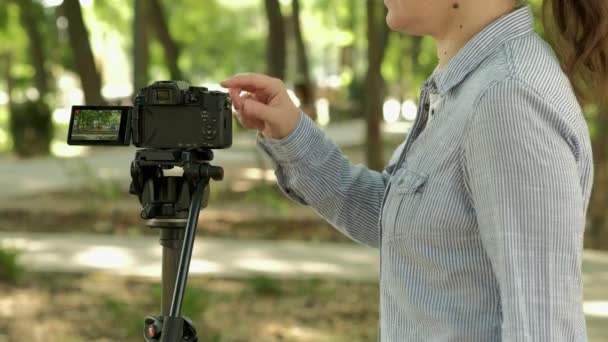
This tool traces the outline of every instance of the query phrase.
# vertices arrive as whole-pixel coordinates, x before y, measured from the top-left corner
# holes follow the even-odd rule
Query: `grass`
[[[44,193],[7,200],[0,202],[0,230],[7,231],[46,232],[69,232],[103,234],[127,236],[147,235],[158,236],[158,231],[147,228],[139,216],[141,207],[136,197],[127,193],[127,186],[117,185],[108,180],[108,186],[95,185],[88,188],[49,193]],[[228,188],[217,188],[211,192],[218,198],[210,200],[208,208],[202,211],[199,226],[197,231],[201,236],[245,240],[250,239],[349,242],[351,241],[332,227],[309,208],[298,205],[287,198],[275,184],[261,184],[248,192],[233,191]]]
[[[17,261],[18,254],[17,250],[5,249],[0,248],[0,281],[9,282],[7,283],[16,284],[19,280],[24,272],[23,268],[19,265]]]
[[[281,293],[281,289],[275,280],[269,277],[262,275],[256,275],[246,280],[248,285],[255,294],[260,295],[278,295]]]
[[[199,334],[199,340],[223,342],[250,341],[312,341],[317,342],[350,341],[368,341],[376,339],[378,312],[378,288],[376,284],[314,279],[302,280],[287,280],[257,276],[247,279],[225,279],[193,277],[189,280],[183,305],[183,315],[191,319]],[[0,282],[1,300],[0,341],[42,341],[39,336],[53,336],[43,341],[142,341],[143,320],[147,316],[159,316],[160,286],[154,281],[97,274],[84,275],[64,274],[27,274],[19,285],[11,285]]]

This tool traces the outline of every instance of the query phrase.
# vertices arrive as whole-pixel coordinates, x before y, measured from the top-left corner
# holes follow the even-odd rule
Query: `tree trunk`
[[[62,9],[64,14],[68,20],[68,33],[77,71],[80,77],[82,87],[87,105],[102,105],[106,103],[101,94],[101,89],[102,85],[101,78],[96,66],[93,53],[90,45],[88,33],[83,19],[80,4],[78,0],[63,0]]]
[[[593,190],[590,202],[588,214],[588,220],[589,224],[585,236],[585,247],[590,248],[608,250],[608,214],[607,210],[608,200],[608,141],[603,134],[599,133],[593,142],[594,176]],[[598,132],[606,132],[608,129],[608,111],[605,111],[599,114],[596,123]]]
[[[408,75],[413,75],[420,72],[420,64],[419,60],[421,49],[422,37],[416,36],[401,36],[400,43],[401,41],[401,56],[409,56],[409,66],[407,58],[402,58],[398,61],[398,65],[400,100],[402,101],[406,99],[411,86],[407,76]],[[406,42],[409,42],[409,47],[407,46]]]
[[[35,75],[34,79],[36,88],[39,92],[41,98],[43,98],[49,93],[49,75],[45,65],[45,55],[44,42],[39,25],[43,19],[42,9],[38,3],[35,3],[31,0],[21,0],[16,2],[20,8],[20,17],[22,25],[27,33],[29,41],[29,49],[28,49],[30,60],[35,70]]]
[[[141,88],[148,86],[149,77],[148,75],[149,59],[149,49],[147,28],[145,19],[147,0],[135,0],[134,18],[133,27],[133,89],[136,94]]]
[[[280,4],[278,0],[265,0],[265,6],[268,22],[268,36],[267,51],[268,73],[269,75],[283,80],[285,76],[286,60],[286,32],[284,19],[281,13]]]
[[[165,60],[169,69],[171,80],[182,80],[182,74],[178,66],[179,52],[179,48],[177,43],[171,36],[166,15],[162,6],[159,0],[150,0],[148,3],[148,11],[152,28],[156,32],[156,36],[163,47],[165,55]]]
[[[367,0],[368,54],[368,58],[369,62],[367,76],[366,90],[367,135],[366,150],[367,162],[369,169],[380,171],[384,168],[383,147],[381,133],[381,126],[385,83],[381,73],[381,68],[384,57],[389,35],[389,30],[383,19],[385,18],[380,18],[378,9],[381,4],[375,0]],[[381,14],[386,15],[386,8],[382,6],[384,10]]]
[[[423,38],[419,36],[411,36],[411,48],[410,53],[412,69],[412,72],[416,73],[420,67],[420,64],[419,59],[422,49],[422,40]]]
[[[342,69],[347,69],[353,72],[356,72],[356,65],[355,61],[356,49],[357,44],[356,44],[358,35],[356,34],[357,26],[357,9],[360,4],[359,1],[361,0],[349,0],[348,6],[349,8],[349,17],[346,25],[346,29],[350,30],[353,36],[352,42],[348,45],[343,47],[341,51],[341,65]]]
[[[15,82],[13,78],[11,73],[12,67],[12,56],[9,52],[0,56],[2,61],[4,61],[4,72],[6,87],[8,98],[7,108],[9,108],[9,113],[12,107],[12,100],[11,95],[15,86]]]
[[[295,88],[296,94],[301,101],[301,109],[314,120],[316,119],[316,112],[314,106],[314,88],[311,81],[309,64],[305,45],[301,28],[300,13],[300,4],[299,0],[292,0],[293,12],[293,31],[296,48],[297,68],[297,74],[295,84]]]

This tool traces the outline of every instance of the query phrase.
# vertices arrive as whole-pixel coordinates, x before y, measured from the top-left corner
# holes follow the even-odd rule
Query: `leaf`
[[[9,4],[3,4],[5,5],[0,5],[0,30],[2,31],[6,31],[8,27],[8,8]]]

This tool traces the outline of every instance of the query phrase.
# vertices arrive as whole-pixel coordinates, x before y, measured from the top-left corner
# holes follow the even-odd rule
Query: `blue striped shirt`
[[[586,328],[582,305],[581,259],[583,234],[593,175],[592,157],[588,128],[570,83],[551,48],[534,32],[532,10],[526,5],[498,18],[470,40],[448,64],[435,70],[422,87],[418,115],[409,136],[397,149],[383,172],[372,171],[361,165],[353,165],[313,122],[303,114],[293,133],[281,140],[258,136],[258,144],[273,158],[279,186],[293,200],[312,207],[336,228],[356,241],[380,249],[380,340],[388,341],[586,341]],[[429,97],[435,98],[431,113]]]

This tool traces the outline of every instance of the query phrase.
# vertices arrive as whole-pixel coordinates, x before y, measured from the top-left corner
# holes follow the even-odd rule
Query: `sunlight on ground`
[[[384,123],[383,126],[383,132],[389,133],[400,134],[404,134],[408,132],[409,132],[410,128],[411,128],[412,124],[411,122],[405,122],[397,121],[399,122],[389,123],[391,124]]]
[[[91,266],[98,268],[105,269],[121,268],[133,265],[133,259],[128,251],[123,248],[111,247],[93,247],[86,251],[79,253],[74,256],[74,260],[80,265]]]
[[[608,301],[585,301],[584,304],[584,311],[585,315],[593,317],[597,317],[608,318]]]
[[[223,268],[217,263],[199,259],[192,259],[190,265],[189,272],[195,274],[199,274],[214,273],[221,272]]]
[[[606,256],[605,252],[590,250],[585,250],[583,257],[585,261],[589,262],[589,261],[603,265],[608,265],[608,259]]]
[[[281,336],[281,340],[286,339],[290,341],[329,341],[329,336],[317,330],[305,327],[301,327],[296,325],[286,326],[278,322],[270,322],[262,328],[262,336]]]
[[[250,190],[254,187],[255,183],[251,181],[243,180],[237,180],[239,181],[235,181],[231,182],[230,187],[231,191],[241,193],[246,192]]]
[[[31,252],[37,252],[42,250],[46,248],[48,244],[40,241],[32,241],[26,238],[15,237],[11,238],[7,238],[0,240],[0,247],[4,248],[21,250],[22,249],[26,249]]]
[[[343,273],[344,270],[338,266],[330,263],[309,261],[295,262],[289,262],[259,257],[250,258],[240,259],[235,262],[236,267],[249,271],[268,273],[286,274],[293,273],[298,273],[302,272],[306,273],[325,274],[338,274]]]
[[[51,145],[51,151],[52,155],[56,156],[56,157],[69,158],[81,156],[87,152],[88,148],[84,146],[71,146],[64,142],[53,141]]]
[[[239,260],[236,264],[236,266],[247,270],[253,271],[273,273],[279,273],[288,272],[294,269],[290,263],[277,260],[269,259],[263,259],[261,258],[256,260]]]
[[[242,173],[243,177],[250,180],[259,180],[276,181],[276,177],[274,173],[274,170],[270,169],[264,170],[257,168],[246,168]]]

